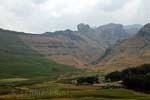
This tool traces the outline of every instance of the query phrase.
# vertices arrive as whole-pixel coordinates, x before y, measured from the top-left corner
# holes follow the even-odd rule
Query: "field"
[[[99,85],[84,85],[66,84],[60,83],[53,81],[49,81],[45,82],[39,81],[41,80],[36,81],[18,78],[13,78],[15,79],[6,79],[1,80],[0,89],[0,100],[150,100],[150,94],[146,94],[133,91],[121,88],[114,88],[106,87],[108,88],[103,88]]]

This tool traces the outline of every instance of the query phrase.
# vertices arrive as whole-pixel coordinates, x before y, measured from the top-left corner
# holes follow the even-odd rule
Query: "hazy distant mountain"
[[[150,40],[150,23],[149,23],[145,25],[144,28],[141,29],[137,35],[138,36],[144,37],[145,39]]]
[[[105,66],[109,68],[107,69],[114,70],[119,69],[123,69],[128,67],[132,67],[138,65],[149,63],[150,63],[150,24],[146,24],[135,36],[128,38],[130,39],[125,40],[120,43],[116,44],[114,47],[107,50],[101,59],[99,63],[99,66]]]
[[[124,26],[124,28],[128,34],[132,36],[138,33],[138,32],[143,26],[139,24],[136,24],[132,25],[128,25]]]

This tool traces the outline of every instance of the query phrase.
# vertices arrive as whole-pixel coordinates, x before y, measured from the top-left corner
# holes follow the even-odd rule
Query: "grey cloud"
[[[32,0],[33,2],[38,4],[46,2],[48,0]]]
[[[88,0],[36,0],[0,0],[0,14],[1,12],[0,21],[0,27],[3,28],[20,31],[38,33],[42,33],[46,31],[52,31],[66,29],[76,29],[76,25],[83,22],[89,24],[93,26],[97,26],[99,25],[108,23],[113,22],[125,24],[144,24],[150,22],[150,12],[149,14],[150,5],[149,7],[150,1],[148,0]]]
[[[117,10],[121,8],[127,3],[130,1],[128,0],[116,0],[112,1],[109,5],[104,7],[103,9],[106,11],[112,11]]]

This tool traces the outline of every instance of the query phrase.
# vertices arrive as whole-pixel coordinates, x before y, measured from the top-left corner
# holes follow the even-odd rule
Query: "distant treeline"
[[[150,91],[150,64],[145,64],[137,67],[131,68],[129,68],[124,70],[119,72],[120,71],[117,71],[110,73],[104,77],[106,78],[104,79],[111,81],[118,81],[122,80],[123,81],[122,84],[127,88],[136,90],[149,91]]]

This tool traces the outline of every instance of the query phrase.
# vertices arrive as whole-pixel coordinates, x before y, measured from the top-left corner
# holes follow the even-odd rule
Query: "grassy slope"
[[[18,35],[18,33],[9,31],[0,30],[0,78],[9,77],[28,77],[43,76],[52,75],[56,75],[67,72],[71,72],[76,70],[78,70],[73,67],[68,66],[56,63],[56,62],[48,60],[41,55],[40,55],[36,52],[32,50],[25,45],[24,44],[19,38]],[[21,34],[20,32],[19,34]]]

